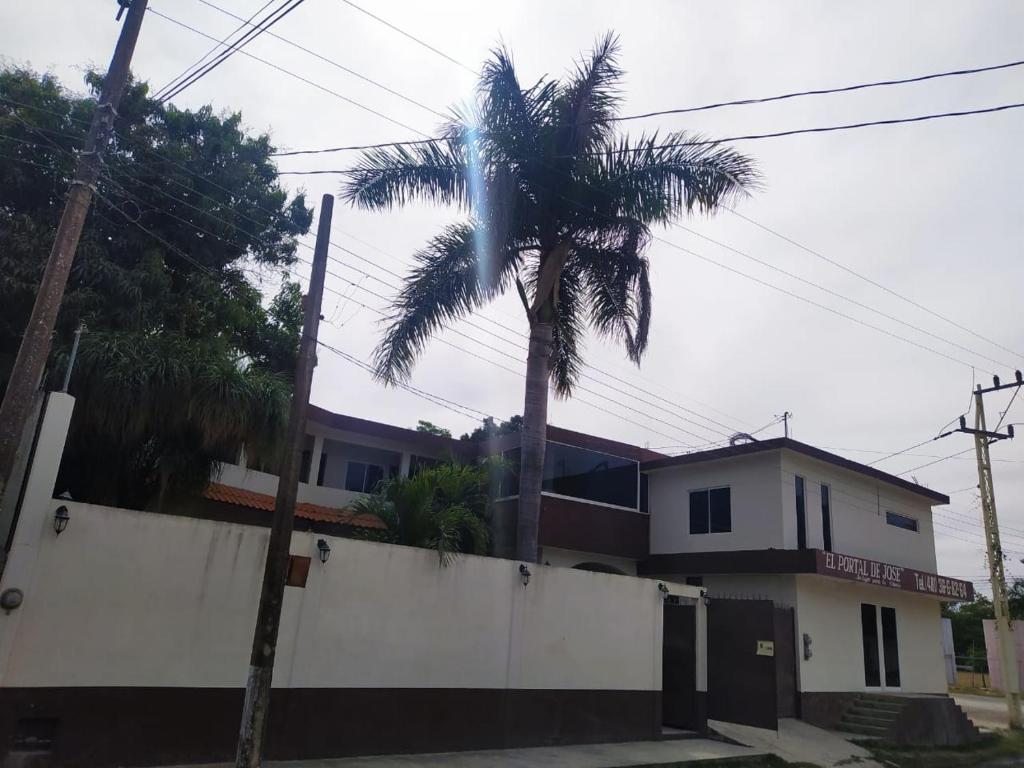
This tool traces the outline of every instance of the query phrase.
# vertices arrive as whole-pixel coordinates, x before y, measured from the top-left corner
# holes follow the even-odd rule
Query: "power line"
[[[280,21],[302,4],[306,0],[282,0],[281,5],[246,33],[210,62],[168,89],[158,100],[164,102],[173,98],[218,67],[249,43],[258,37],[265,31]]]
[[[970,110],[952,111],[907,117],[858,122],[830,126],[794,129],[773,132],[732,136],[714,139],[664,143],[649,146],[645,145],[626,148],[617,148],[611,147],[585,154],[594,156],[610,154],[632,154],[664,149],[672,149],[693,146],[712,146],[728,143],[786,137],[798,135],[826,133],[872,127],[924,122],[940,119],[988,114],[1015,109],[1024,108],[1024,101]],[[371,167],[362,167],[357,169],[342,169],[291,171],[279,171],[283,175],[347,174],[364,170],[375,170]],[[289,154],[317,154],[341,151],[348,148],[326,148],[328,149],[296,151]],[[563,159],[575,157],[580,155],[555,155],[550,159]],[[428,141],[435,142],[448,141],[443,137],[433,137]],[[452,167],[443,165],[434,165],[435,168]]]
[[[184,70],[177,76],[153,93],[153,98],[159,100],[162,93],[166,92],[172,86],[182,80],[192,72],[197,70],[212,55],[217,52],[220,47],[225,46],[232,37],[242,31],[246,25],[273,3],[275,0],[266,0],[266,2],[237,28],[210,48],[204,55]]]
[[[725,210],[759,228],[834,266],[927,313],[967,333],[1019,358],[1024,358],[1024,354],[1013,350],[953,320],[861,273],[836,260],[831,258],[812,248],[803,244],[752,218],[741,213],[729,206],[724,206]]]
[[[363,8],[350,0],[341,0],[351,7],[395,31],[454,64],[460,67],[474,75],[478,75],[478,71],[459,61],[421,39],[403,30],[391,23]]]
[[[436,110],[414,99],[332,59],[311,49],[273,32],[267,32],[268,36],[289,45],[368,83],[433,114],[443,119],[447,119],[451,116]],[[247,25],[251,19],[244,21],[238,16],[208,0],[198,0],[204,4]]]
[[[263,64],[303,82],[385,120],[420,135],[427,136],[424,133],[359,102],[290,70],[273,63],[246,50],[238,50],[240,54]],[[180,27],[184,28],[210,40],[216,41],[216,38],[186,23],[150,8],[149,12]]]

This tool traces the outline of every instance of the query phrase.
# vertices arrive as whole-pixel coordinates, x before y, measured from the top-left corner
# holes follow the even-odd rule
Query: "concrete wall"
[[[801,634],[808,633],[812,639],[812,659],[800,661],[799,678],[802,692],[865,691],[860,604],[865,603],[895,608],[902,691],[918,693],[945,693],[947,689],[943,652],[939,600],[879,587],[848,583],[812,575],[797,575],[796,579],[797,591],[797,644],[802,649]]]
[[[661,596],[654,581],[536,565],[528,587],[521,584],[517,562],[464,555],[449,568],[438,568],[436,552],[339,538],[328,538],[333,552],[327,565],[316,561],[316,534],[296,533],[291,552],[314,557],[306,588],[287,589],[274,685],[282,687],[329,686],[660,690]],[[245,677],[268,531],[257,527],[67,502],[72,521],[61,536],[42,528],[34,579],[17,583],[25,591],[25,605],[10,615],[20,619],[0,686],[153,686],[220,687],[241,685]]]
[[[993,689],[1004,690],[1003,684],[1002,665],[997,643],[994,620],[983,620],[983,625],[986,648],[986,653],[990,675],[990,684]],[[1015,631],[1020,625],[1020,621],[1011,622],[1011,633],[1016,651],[1016,658],[1018,670],[1018,691],[1024,690],[1024,632]]]
[[[785,539],[782,522],[779,480],[779,457],[777,452],[772,452],[663,469],[649,473],[650,545],[651,554],[777,548],[783,548]],[[732,532],[689,535],[689,491],[719,486],[730,486]]]
[[[797,542],[796,525],[795,475],[804,477],[808,548],[823,548],[821,501],[821,486],[826,483],[830,489],[833,551],[936,573],[936,563],[931,508],[928,500],[865,476],[789,451],[781,451],[782,518],[785,548],[795,548]],[[886,524],[887,509],[918,520],[918,531],[914,532]]]

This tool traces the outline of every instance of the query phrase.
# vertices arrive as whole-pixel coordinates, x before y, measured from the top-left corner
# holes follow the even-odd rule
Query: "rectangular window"
[[[691,491],[689,497],[689,529],[691,534],[699,534],[731,532],[731,491],[729,487],[718,488],[695,491]]]
[[[312,459],[312,452],[309,450],[303,450],[301,454],[300,467],[300,474],[299,481],[303,483],[308,483]]]
[[[645,513],[649,513],[649,478],[647,474],[640,474],[640,486],[639,511]]]
[[[384,468],[380,466],[361,462],[349,461],[347,465],[345,483],[344,488],[349,491],[368,493],[373,493],[384,478]],[[391,467],[390,477],[397,474],[397,467]]]
[[[918,530],[918,521],[911,517],[900,514],[887,510],[886,513],[886,522],[890,525],[907,530],[917,532]]]
[[[832,530],[831,519],[830,496],[830,487],[826,485],[821,485],[821,505],[823,540],[823,546],[824,550],[830,552],[833,550],[832,543]]]
[[[862,635],[865,683],[866,687],[879,687],[881,683],[879,660],[878,631],[877,623],[876,606],[872,604],[861,604]]]
[[[797,526],[797,549],[807,549],[806,526],[805,491],[805,482],[803,477],[795,476],[795,491]]]
[[[895,609],[888,607],[881,607],[882,638],[885,678],[885,686],[893,688],[900,687],[900,676],[896,618]]]

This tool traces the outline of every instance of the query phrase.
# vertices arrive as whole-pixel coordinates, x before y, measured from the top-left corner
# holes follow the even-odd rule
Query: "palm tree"
[[[344,184],[343,194],[354,206],[383,210],[417,200],[457,206],[470,214],[466,221],[448,226],[415,256],[417,262],[398,296],[375,361],[378,378],[389,384],[409,377],[415,359],[433,334],[508,290],[518,291],[529,325],[516,551],[519,559],[536,560],[549,381],[559,396],[569,397],[582,369],[581,339],[588,326],[600,334],[623,342],[629,359],[638,364],[647,346],[651,315],[651,289],[646,249],[653,225],[663,225],[695,209],[705,214],[756,186],[757,173],[751,160],[737,152],[683,132],[629,138],[616,132],[616,113],[621,103],[617,37],[608,33],[562,82],[544,77],[531,87],[521,88],[510,53],[498,48],[483,68],[474,106],[454,111],[439,140],[377,148],[364,153]]]
[[[437,550],[441,565],[446,567],[459,552],[485,554],[490,537],[486,517],[490,471],[486,465],[474,466],[452,463],[422,469],[412,477],[404,478],[398,477],[384,480],[372,495],[361,497],[352,504],[352,510],[358,515],[374,515],[386,525],[383,531],[370,530],[363,535],[376,540]]]

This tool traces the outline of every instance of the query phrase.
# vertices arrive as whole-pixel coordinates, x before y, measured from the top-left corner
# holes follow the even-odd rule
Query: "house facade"
[[[722,601],[721,616],[727,616],[726,602],[749,601],[774,605],[775,614],[764,613],[763,626],[742,624],[756,610],[739,611],[711,635],[756,634],[778,650],[772,680],[778,707],[750,720],[770,723],[775,716],[796,716],[834,728],[853,702],[866,694],[944,694],[946,690],[940,621],[941,603],[973,599],[972,584],[937,574],[931,507],[948,503],[946,495],[788,438],[771,439],[671,457],[644,448],[551,426],[548,431],[539,536],[542,565],[647,577],[704,589],[710,602]],[[496,484],[493,519],[495,555],[514,558],[519,448],[517,434],[477,442],[454,440],[312,409],[298,500],[340,511],[383,477],[408,474],[424,463],[454,458],[465,461],[502,455],[508,468]],[[275,476],[240,464],[225,467],[218,482],[262,495],[266,507],[276,486]],[[728,700],[742,699],[743,680],[737,680]],[[740,669],[730,662],[722,670]]]

